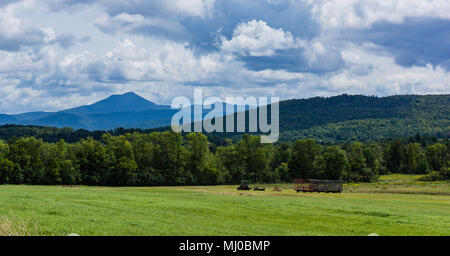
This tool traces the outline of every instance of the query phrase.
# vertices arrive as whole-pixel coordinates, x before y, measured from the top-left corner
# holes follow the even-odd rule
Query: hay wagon
[[[294,189],[298,192],[312,192],[337,193],[341,193],[343,190],[343,181],[341,180],[327,180],[307,179],[294,179]]]

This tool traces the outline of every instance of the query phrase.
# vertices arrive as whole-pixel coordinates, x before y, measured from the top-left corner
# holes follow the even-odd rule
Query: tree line
[[[429,180],[450,179],[450,144],[448,140],[428,140],[417,136],[408,140],[403,139],[365,143],[357,142],[335,145],[322,145],[312,139],[298,140],[292,143],[261,144],[259,136],[245,135],[238,141],[226,140],[224,144],[217,145],[210,142],[204,134],[194,133],[184,135],[170,131],[146,133],[135,132],[117,136],[107,133],[103,134],[99,139],[88,137],[73,143],[68,143],[63,140],[56,142],[45,142],[34,137],[11,138],[7,141],[0,141],[0,184],[87,185],[122,186],[195,185],[238,184],[244,179],[257,183],[292,182],[293,178],[341,179],[351,182],[371,182],[376,180],[380,174],[395,173],[428,174],[424,177]]]

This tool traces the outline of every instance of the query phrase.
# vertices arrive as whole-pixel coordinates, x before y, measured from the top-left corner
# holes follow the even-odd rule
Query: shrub
[[[433,171],[428,174],[420,178],[419,180],[424,181],[434,181],[443,180],[443,178],[440,174],[440,173],[436,171]]]
[[[450,180],[450,167],[443,167],[441,171],[441,176],[442,176],[444,180]]]

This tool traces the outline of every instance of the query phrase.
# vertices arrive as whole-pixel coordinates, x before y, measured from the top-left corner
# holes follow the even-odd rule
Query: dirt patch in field
[[[97,188],[89,188],[89,190],[100,191],[120,191],[123,189],[118,188],[114,188],[110,187],[106,188],[101,188],[95,187]]]
[[[231,188],[229,189],[225,188],[221,190],[215,189],[202,189],[199,187],[172,187],[173,190],[184,191],[198,192],[205,193],[223,195],[246,196],[273,196],[278,197],[282,196],[293,197],[332,197],[331,194],[317,193],[298,193],[293,190],[284,190],[279,192],[271,191],[272,190],[266,191],[252,191],[242,192]]]

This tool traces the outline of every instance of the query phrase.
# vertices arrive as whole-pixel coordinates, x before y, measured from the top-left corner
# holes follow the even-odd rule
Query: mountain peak
[[[114,94],[105,99],[102,100],[91,105],[91,106],[97,104],[106,102],[110,101],[114,101],[121,104],[126,103],[142,103],[154,106],[156,106],[156,104],[150,101],[149,101],[133,92],[125,92],[127,93],[119,94]]]
[[[121,112],[152,110],[168,109],[168,106],[164,106],[158,105],[140,96],[133,92],[128,92],[121,94],[116,94],[112,95],[105,99],[99,101],[93,104],[70,109],[61,111],[61,112],[81,115],[92,114],[116,113]]]
[[[127,93],[119,94],[114,94],[108,97],[108,98],[115,97],[131,97],[144,98],[140,96],[134,92],[125,92]]]

